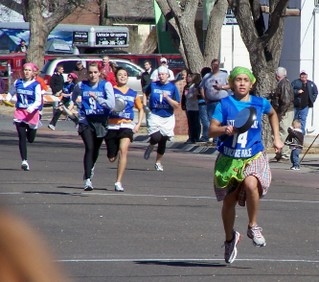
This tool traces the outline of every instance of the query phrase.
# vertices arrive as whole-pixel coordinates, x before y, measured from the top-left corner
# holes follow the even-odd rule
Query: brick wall
[[[174,111],[176,120],[175,130],[174,131],[176,135],[188,135],[188,126],[187,121],[186,112],[180,108],[179,109]],[[179,91],[180,95],[181,98],[183,91],[183,90],[186,84],[186,80],[181,80],[176,82],[176,85]]]
[[[83,8],[78,8],[69,16],[62,21],[63,24],[71,24],[90,25],[99,25],[99,16],[100,10],[99,12],[99,7],[95,1],[89,1],[87,7]]]
[[[174,111],[175,115],[176,122],[175,126],[175,130],[174,131],[175,135],[188,135],[188,126],[186,114],[186,111],[185,111],[180,108],[179,109]]]

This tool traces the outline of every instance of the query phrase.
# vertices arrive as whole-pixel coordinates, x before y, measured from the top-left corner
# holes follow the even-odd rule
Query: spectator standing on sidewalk
[[[208,118],[207,110],[207,106],[204,93],[201,90],[200,92],[200,96],[198,100],[199,111],[199,115],[201,126],[201,136],[199,141],[202,142],[208,142],[209,140],[208,133],[210,121]],[[201,80],[207,74],[211,72],[211,68],[209,67],[203,67],[201,71]]]
[[[281,66],[276,69],[276,80],[278,81],[277,86],[274,92],[271,96],[271,103],[278,116],[281,140],[283,142],[285,141],[288,135],[287,129],[290,127],[292,122],[294,118],[294,96],[293,89],[290,82],[287,78],[287,70]],[[276,153],[275,157],[274,157],[276,161],[280,161],[281,159],[285,160],[289,160],[290,156],[290,151],[288,146],[285,146],[280,152]]]
[[[163,171],[162,158],[165,153],[167,141],[174,136],[175,121],[174,110],[180,106],[180,99],[179,92],[175,84],[169,81],[169,71],[167,67],[163,66],[158,68],[158,73],[159,81],[152,82],[145,92],[146,95],[149,96],[149,105],[150,111],[148,123],[148,134],[150,137],[149,145],[144,154],[144,159],[148,160],[155,145],[158,144],[155,165],[155,170],[159,171]]]
[[[51,77],[50,82],[49,84],[52,91],[52,93],[54,96],[59,97],[62,92],[62,91],[64,84],[64,79],[63,75],[64,71],[64,68],[62,64],[58,64],[56,67],[54,74]],[[55,114],[55,110],[58,105],[58,102],[54,102],[52,106],[53,107],[52,116]]]
[[[102,78],[108,81],[114,86],[116,85],[116,80],[114,68],[116,68],[116,64],[115,63],[110,61],[109,58],[109,56],[103,56],[102,60],[101,71],[101,78]]]
[[[200,80],[201,82],[201,77],[199,73],[195,73],[193,74],[189,74],[188,77],[190,76],[191,85],[189,86],[188,91],[184,94],[186,98],[186,111],[188,124],[189,134],[189,138],[188,143],[194,144],[195,143],[199,141],[201,129],[200,125],[199,114],[199,110],[198,99],[200,95],[199,86]]]
[[[247,236],[252,240],[254,245],[258,247],[262,247],[266,245],[266,241],[261,232],[262,228],[257,225],[257,219],[259,204],[259,199],[266,194],[270,185],[271,177],[271,173],[267,156],[262,143],[262,118],[264,114],[268,115],[269,121],[273,132],[274,140],[273,144],[276,151],[282,150],[283,144],[280,139],[279,130],[279,121],[276,113],[267,99],[255,96],[249,94],[252,87],[256,80],[254,76],[249,69],[242,67],[235,67],[231,72],[229,78],[229,83],[234,94],[222,99],[216,108],[211,120],[210,129],[210,136],[215,137],[220,136],[218,149],[219,153],[215,162],[214,184],[217,201],[223,201],[222,212],[221,211],[225,234],[225,263],[231,263],[235,260],[237,253],[237,245],[240,239],[240,233],[234,229],[236,213],[235,208],[237,203],[242,206],[247,205],[248,221]],[[253,124],[246,132],[238,133],[234,126],[234,121],[238,112],[243,109],[251,107],[254,107],[256,114],[256,119]]]
[[[16,80],[10,88],[6,100],[10,101],[13,95],[17,96],[16,108],[14,114],[14,119],[13,119],[19,138],[19,150],[22,162],[21,165],[21,169],[28,171],[30,170],[27,151],[27,141],[32,144],[35,139],[37,130],[40,125],[40,109],[42,105],[42,100],[41,87],[39,83],[35,78],[37,69],[36,65],[32,63],[27,63],[23,65],[23,78]]]
[[[145,60],[144,63],[144,67],[145,71],[141,74],[141,85],[143,93],[144,93],[144,91],[147,87],[152,81],[151,79],[151,75],[153,71],[151,62],[149,60]]]
[[[64,84],[64,77],[63,79],[64,68],[62,64],[58,64],[53,75],[52,76],[50,80],[50,87],[52,91],[52,94],[56,96],[59,96],[62,91]]]
[[[2,94],[6,93],[5,86],[5,82],[3,78],[2,77],[3,74],[1,70],[0,72],[0,94]]]
[[[15,52],[22,53],[27,53],[28,47],[26,44],[26,41],[23,39],[21,39],[19,45],[18,44],[15,50]]]
[[[200,87],[201,94],[205,99],[207,107],[207,114],[209,122],[210,122],[215,109],[220,100],[225,97],[229,95],[228,91],[229,89],[228,80],[228,76],[227,72],[220,70],[220,63],[218,59],[213,59],[211,63],[211,72],[205,75],[202,80],[199,87]],[[213,140],[216,144],[217,139]]]
[[[77,60],[76,65],[75,69],[72,72],[76,74],[78,78],[78,82],[79,81],[87,80],[88,78],[88,73],[87,69],[83,66],[83,62],[82,61],[78,61]]]
[[[98,63],[93,62],[88,65],[88,80],[79,81],[73,90],[72,101],[75,102],[78,97],[81,96],[81,104],[78,115],[79,121],[78,132],[82,139],[85,146],[85,151],[83,160],[84,172],[83,178],[84,182],[84,191],[93,191],[92,179],[93,178],[95,164],[98,158],[101,145],[107,132],[107,123],[110,112],[115,107],[115,101],[113,88],[110,82],[108,82],[100,78],[100,72]]]
[[[306,124],[309,108],[313,108],[315,102],[318,94],[318,90],[316,84],[312,81],[308,79],[308,75],[305,71],[301,71],[299,79],[292,81],[292,85],[294,92],[294,119],[299,119],[301,123],[301,127],[304,135],[306,134]]]

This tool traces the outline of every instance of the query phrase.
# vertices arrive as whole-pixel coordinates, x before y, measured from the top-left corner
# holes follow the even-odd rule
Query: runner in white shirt
[[[168,64],[168,62],[166,58],[162,57],[160,60],[161,66],[163,66],[167,68],[169,72],[169,76],[168,81],[172,81],[176,79],[175,78],[173,71],[169,69]],[[158,70],[159,69],[155,69],[152,73],[151,76],[151,80],[154,82],[159,81]]]

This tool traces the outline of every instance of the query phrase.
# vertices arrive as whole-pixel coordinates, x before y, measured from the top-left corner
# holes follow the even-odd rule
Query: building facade
[[[305,70],[308,74],[308,79],[314,81],[318,87],[319,85],[319,0],[289,0],[289,7],[300,9],[301,13],[300,17],[287,17],[285,23],[285,29],[283,47],[280,65],[286,68],[288,72],[288,77],[291,81],[298,78],[301,70]],[[317,135],[319,132],[319,123],[317,121],[319,117],[319,98],[315,103],[314,108],[309,110],[306,129],[308,135]]]

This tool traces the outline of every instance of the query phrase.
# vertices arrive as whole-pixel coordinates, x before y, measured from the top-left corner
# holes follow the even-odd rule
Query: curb
[[[212,154],[217,151],[215,146],[214,148],[210,143],[189,144],[185,144],[185,142],[173,141],[171,141],[167,143],[167,148],[172,149],[173,149],[199,154]],[[135,142],[141,142],[145,143],[149,140],[149,136],[147,135],[138,135],[132,140]]]

